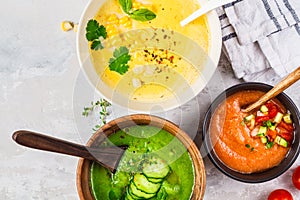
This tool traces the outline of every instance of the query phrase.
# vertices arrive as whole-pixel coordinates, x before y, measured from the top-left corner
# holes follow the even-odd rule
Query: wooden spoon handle
[[[92,155],[90,153],[85,146],[73,143],[63,140],[52,137],[37,133],[29,131],[23,130],[19,130],[21,131],[16,131],[13,135],[13,139],[19,144],[25,146],[36,149],[65,154],[89,159],[93,159]]]
[[[18,144],[32,148],[42,150],[64,154],[79,157],[98,162],[98,163],[107,168],[111,171],[115,172],[119,162],[124,153],[128,146],[122,146],[98,147],[96,148],[80,145],[56,138],[33,132],[24,130],[19,130],[21,131],[16,131],[13,135],[13,140],[15,140]]]
[[[249,112],[258,107],[262,105],[269,100],[273,98],[282,92],[287,88],[300,79],[300,67],[299,67],[291,73],[285,78],[281,81],[268,92],[264,95],[257,101],[249,106],[245,109],[242,109],[242,112]]]

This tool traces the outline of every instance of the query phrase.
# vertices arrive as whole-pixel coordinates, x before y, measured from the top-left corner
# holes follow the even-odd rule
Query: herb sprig
[[[118,49],[115,49],[113,53],[113,58],[110,58],[109,63],[109,69],[112,71],[114,71],[122,75],[126,73],[127,72],[129,67],[128,63],[131,58],[131,57],[129,54],[129,49],[124,46],[123,46]]]
[[[129,15],[129,17],[135,20],[140,21],[149,21],[155,18],[156,18],[156,14],[150,10],[145,8],[138,9],[134,10],[132,10],[132,0],[119,0],[120,6],[121,4],[122,9],[125,13]]]
[[[100,107],[99,115],[100,123],[94,126],[93,131],[97,131],[102,125],[106,124],[106,119],[108,115],[109,117],[109,113],[107,109],[107,108],[112,105],[107,101],[105,99],[101,99],[95,102],[92,101],[90,107],[84,107],[82,114],[82,115],[86,117],[90,115],[97,107]]]
[[[90,19],[87,24],[86,29],[86,37],[88,41],[92,42],[91,47],[92,50],[99,50],[104,48],[101,42],[101,37],[104,39],[106,39],[107,35],[106,29],[103,25],[99,25],[99,23],[94,19]]]

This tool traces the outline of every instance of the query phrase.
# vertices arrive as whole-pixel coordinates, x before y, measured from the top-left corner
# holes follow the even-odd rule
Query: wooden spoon
[[[264,95],[257,101],[246,108],[241,110],[243,112],[247,113],[258,107],[262,105],[269,100],[273,98],[282,92],[287,88],[300,79],[300,67],[299,67],[291,73],[285,78],[281,81],[269,91]]]
[[[21,145],[36,149],[42,150],[64,154],[80,157],[97,162],[114,173],[116,169],[123,154],[127,148],[127,146],[123,146],[117,147],[118,146],[104,147],[90,147],[77,144],[73,143],[63,140],[41,134],[29,131],[23,130],[19,130],[14,133],[12,137],[14,141]]]

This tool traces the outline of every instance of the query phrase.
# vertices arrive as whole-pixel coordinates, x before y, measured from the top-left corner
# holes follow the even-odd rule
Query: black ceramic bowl
[[[224,164],[218,157],[214,151],[210,139],[209,129],[211,117],[218,105],[231,95],[237,92],[244,90],[257,90],[265,92],[269,91],[273,87],[267,84],[250,82],[236,85],[226,90],[217,97],[210,106],[205,116],[203,127],[203,139],[204,145],[209,157],[212,162],[221,172],[230,177],[234,179],[242,182],[251,183],[259,183],[271,180],[277,177],[283,173],[290,168],[297,158],[299,153],[300,145],[300,115],[299,111],[296,106],[293,102],[287,95],[283,93],[279,94],[276,98],[291,112],[291,116],[294,123],[295,128],[294,135],[294,139],[290,149],[287,155],[279,165],[265,171],[256,173],[246,174],[240,173],[231,169]]]

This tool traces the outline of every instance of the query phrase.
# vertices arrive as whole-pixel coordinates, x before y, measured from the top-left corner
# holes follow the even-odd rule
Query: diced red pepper
[[[270,119],[274,118],[277,114],[279,111],[278,107],[277,106],[277,105],[272,102],[268,102],[265,104],[268,109],[268,114]]]
[[[270,119],[270,117],[268,116],[259,116],[255,118],[255,121],[259,123],[260,122],[266,121]]]
[[[293,139],[293,135],[287,132],[284,133],[279,134],[279,136],[280,136],[286,140],[289,144],[291,143]]]
[[[294,128],[292,124],[288,124],[282,121],[278,124],[278,127],[282,127],[288,131],[291,132],[295,131],[294,130]]]
[[[266,134],[267,134],[268,138],[269,136],[270,141],[274,141],[277,135],[277,132],[269,129]]]
[[[268,109],[272,108],[275,104],[271,101],[268,101],[265,105]]]
[[[292,142],[293,138],[293,132],[291,132],[282,127],[278,126],[280,127],[277,126],[276,130],[278,131],[278,135],[288,141],[289,143]]]

